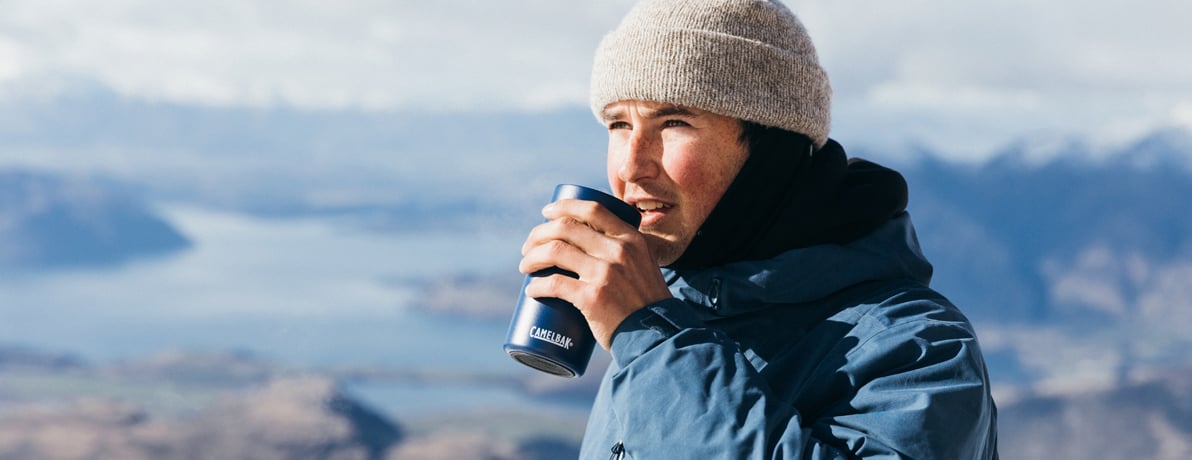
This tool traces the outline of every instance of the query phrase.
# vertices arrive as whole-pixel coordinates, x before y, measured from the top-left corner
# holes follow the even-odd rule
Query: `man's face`
[[[615,195],[637,208],[642,214],[641,231],[645,236],[653,256],[660,265],[669,265],[682,254],[741,168],[748,154],[747,147],[739,141],[741,126],[737,119],[714,114],[706,111],[661,103],[637,101],[622,101],[607,105],[602,114],[609,133],[607,172],[610,185]]]

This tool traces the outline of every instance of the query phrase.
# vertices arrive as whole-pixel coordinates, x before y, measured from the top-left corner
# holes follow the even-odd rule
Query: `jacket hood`
[[[690,303],[707,307],[699,313],[707,318],[729,317],[765,308],[774,304],[788,304],[808,302],[820,299],[845,288],[864,282],[897,279],[909,279],[925,285],[929,284],[933,269],[922,253],[909,214],[904,212],[876,228],[868,234],[847,244],[825,244],[790,250],[766,260],[737,262],[705,269],[663,269],[664,275],[670,282],[672,294]]]

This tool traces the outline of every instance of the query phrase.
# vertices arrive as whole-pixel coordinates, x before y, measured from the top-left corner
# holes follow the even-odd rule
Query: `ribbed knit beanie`
[[[616,29],[604,37],[596,52],[591,79],[590,105],[598,119],[607,104],[627,100],[662,102],[690,107],[804,134],[811,138],[818,148],[826,143],[829,131],[831,90],[826,74],[819,64],[814,46],[804,27],[790,10],[777,1],[753,0],[643,0],[634,6]]]

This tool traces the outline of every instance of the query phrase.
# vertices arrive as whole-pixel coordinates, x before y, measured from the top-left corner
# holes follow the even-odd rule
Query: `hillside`
[[[1092,458],[1178,460],[1192,458],[1192,379],[1186,368],[1182,373],[1170,372],[1160,378],[1126,384],[1110,390],[1078,395],[1037,397],[1001,406],[1000,411],[1000,453],[1002,458],[1023,460],[1084,459]]]
[[[995,161],[979,166],[950,164],[930,158],[905,171],[911,186],[911,208],[925,252],[936,268],[933,285],[962,307],[978,326],[996,379],[1019,390],[1044,393],[1109,387],[1166,367],[1192,364],[1185,352],[1192,344],[1192,271],[1192,220],[1187,197],[1192,196],[1192,137],[1184,130],[1160,131],[1096,160],[1072,145],[1046,162],[1025,161],[1029,145],[1012,146]]]
[[[1130,275],[1127,263],[1146,265],[1131,269],[1151,272],[1192,257],[1192,220],[1189,216],[1188,197],[1192,196],[1192,152],[1189,134],[1159,132],[1096,162],[1073,152],[1038,165],[1021,160],[1029,146],[1017,145],[992,162],[978,167],[950,164],[929,158],[905,172],[911,185],[911,207],[925,250],[939,268],[937,282],[964,297],[972,315],[1022,322],[1117,319],[1125,304],[1135,304],[1145,290],[1141,274]],[[1082,270],[1102,269],[1105,279],[1099,279],[1104,296],[1079,296],[1073,287],[1059,286]]]
[[[476,412],[450,413],[408,418],[403,411],[385,412],[362,402],[350,389],[349,382],[366,378],[361,371],[346,375],[290,368],[241,352],[213,353],[170,351],[122,362],[91,364],[72,355],[0,344],[0,460],[117,458],[125,460],[159,460],[204,458],[403,460],[448,458],[527,459],[556,459],[576,456],[575,440],[560,434],[583,430],[579,420],[560,420],[558,414],[492,412],[480,407]],[[515,427],[503,422],[512,418],[525,419]],[[414,375],[387,378],[408,379],[428,378]]]
[[[190,247],[190,241],[123,185],[97,178],[83,178],[40,172],[0,169],[0,270],[31,270],[73,267],[109,267],[143,257],[164,255]]]

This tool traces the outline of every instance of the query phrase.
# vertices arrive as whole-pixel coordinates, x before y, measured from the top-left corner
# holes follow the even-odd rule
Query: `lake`
[[[320,370],[363,368],[476,373],[521,377],[532,371],[512,361],[501,348],[508,323],[504,320],[466,319],[433,314],[410,307],[416,289],[393,280],[430,279],[460,273],[497,273],[516,270],[520,245],[529,228],[479,232],[426,230],[389,233],[366,230],[347,220],[331,218],[264,218],[175,205],[160,205],[160,209],[195,246],[174,256],[137,262],[113,269],[64,271],[4,276],[0,281],[0,342],[75,354],[94,363],[141,358],[167,350],[244,351],[287,366]],[[506,386],[357,383],[349,389],[364,400],[404,415],[487,406],[545,406]]]

